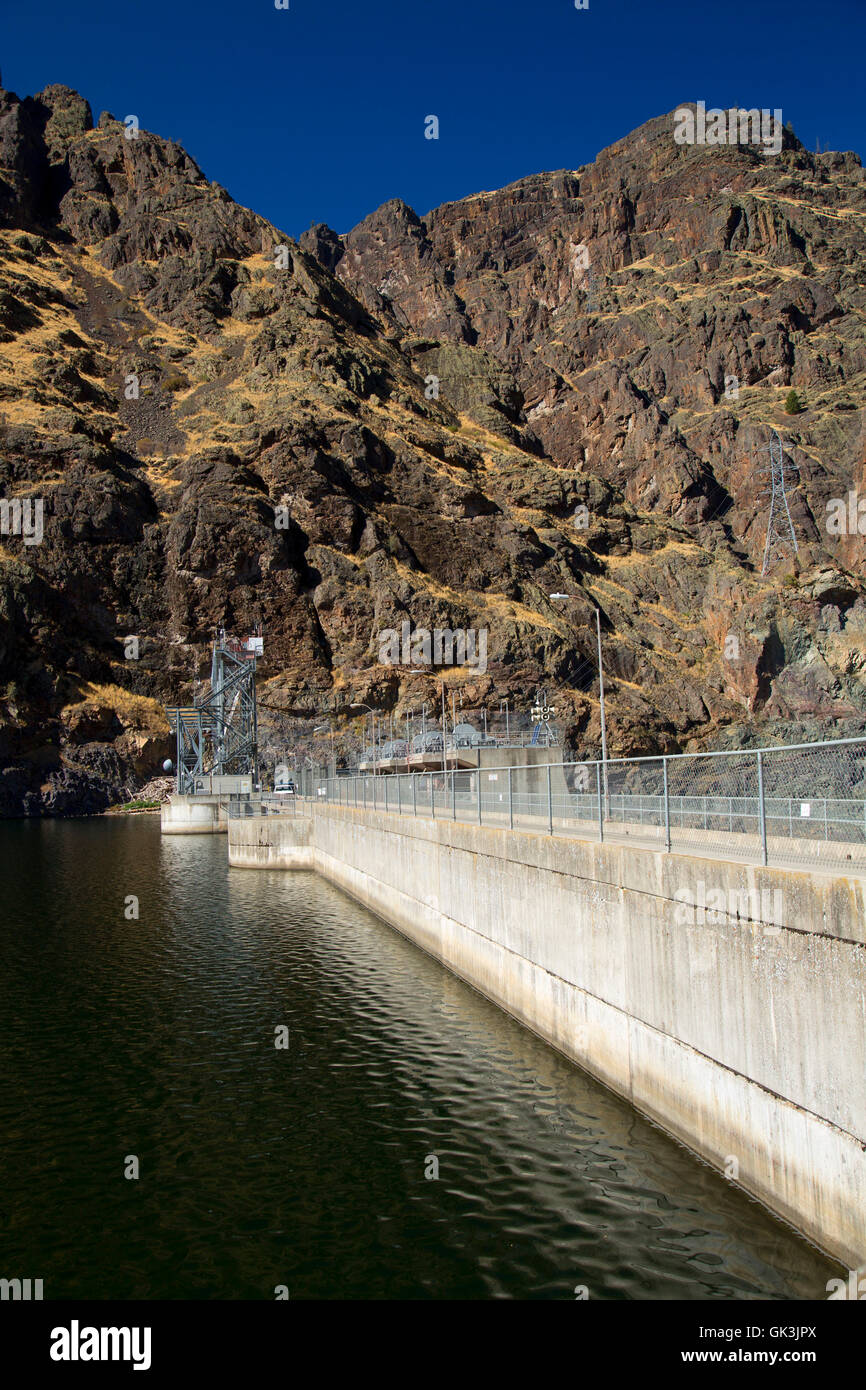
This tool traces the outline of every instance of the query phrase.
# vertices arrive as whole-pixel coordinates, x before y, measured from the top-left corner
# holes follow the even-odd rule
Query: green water
[[[276,1286],[286,1285],[292,1298],[572,1299],[581,1287],[598,1299],[820,1299],[837,1268],[739,1191],[377,919],[313,875],[228,870],[225,837],[161,838],[155,818],[5,824],[0,829],[3,892],[0,923],[0,1277],[43,1278],[45,1298],[273,1299]],[[129,895],[139,898],[139,919],[124,916]],[[280,1027],[288,1028],[288,1049],[273,1045]],[[138,1159],[139,1178],[124,1177],[130,1157]]]

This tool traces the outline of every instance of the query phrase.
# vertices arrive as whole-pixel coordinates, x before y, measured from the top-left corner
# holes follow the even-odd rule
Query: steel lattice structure
[[[769,475],[770,483],[769,492],[770,504],[762,571],[762,577],[766,576],[775,559],[780,558],[789,548],[798,556],[798,545],[789,509],[787,492],[788,482],[785,472],[784,452],[781,439],[777,431],[773,430],[768,446],[769,456],[769,468],[762,471]]]
[[[213,645],[209,694],[194,700],[193,705],[166,709],[170,725],[177,737],[177,790],[179,794],[192,794],[201,789],[205,776],[252,776],[254,785],[258,780],[257,715],[255,682],[256,656],[262,654],[262,641],[258,636],[239,641],[230,638],[220,628]]]

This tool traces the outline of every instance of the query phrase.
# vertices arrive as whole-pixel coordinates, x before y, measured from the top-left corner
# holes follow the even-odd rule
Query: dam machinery
[[[169,724],[177,739],[177,793],[184,796],[252,793],[259,781],[255,676],[257,658],[263,655],[263,639],[258,629],[253,635],[239,639],[231,637],[220,627],[213,641],[209,688],[203,696],[195,697],[191,705],[166,708]]]

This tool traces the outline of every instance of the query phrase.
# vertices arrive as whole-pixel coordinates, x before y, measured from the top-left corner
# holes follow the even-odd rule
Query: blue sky
[[[808,148],[853,149],[866,159],[866,120],[862,98],[866,0],[788,0],[784,7],[740,0],[676,4],[666,0],[592,0],[584,12],[565,0],[292,0],[287,11],[277,11],[272,0],[148,1],[147,5],[114,0],[7,0],[0,51],[3,84],[23,96],[62,81],[86,95],[95,113],[137,114],[142,126],[181,142],[208,175],[295,237],[314,221],[326,221],[342,233],[388,198],[401,197],[422,214],[436,205],[546,169],[576,168],[650,117],[669,111],[682,101],[779,108]],[[440,118],[440,140],[424,139],[424,118],[432,113]]]

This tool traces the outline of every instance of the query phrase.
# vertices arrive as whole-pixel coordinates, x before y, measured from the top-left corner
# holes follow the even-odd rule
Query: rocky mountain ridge
[[[396,716],[438,706],[442,679],[467,711],[526,706],[540,684],[555,698],[567,742],[591,754],[600,745],[593,610],[602,610],[610,752],[635,753],[827,736],[864,729],[864,556],[856,509],[864,484],[866,182],[855,154],[809,154],[790,131],[773,159],[746,147],[676,146],[671,115],[652,120],[579,170],[538,175],[419,216],[395,200],[343,237],[320,225],[294,241],[212,184],[180,146],[100,116],[69,88],[51,87],[32,99],[0,94],[0,498],[44,503],[44,537],[30,544],[9,510],[0,539],[0,815],[95,811],[147,781],[171,747],[161,706],[191,697],[214,627],[264,628],[267,654],[259,672],[265,746],[274,755],[328,718],[347,747],[368,705]],[[487,668],[411,669],[381,662],[380,632],[410,626],[487,631]],[[761,574],[768,508],[759,471],[774,428],[783,440],[797,550]],[[827,506],[854,493],[854,527],[830,532]],[[784,414],[793,387],[806,409]]]

